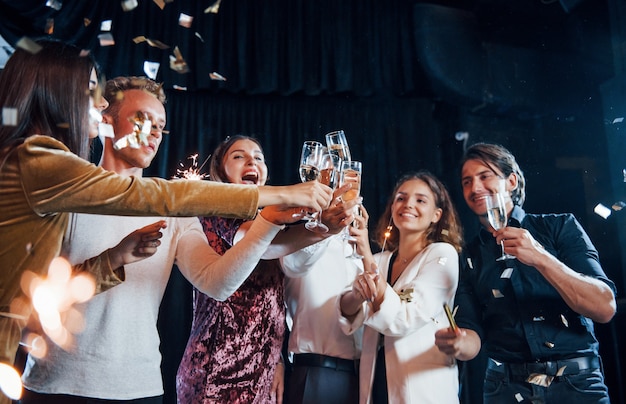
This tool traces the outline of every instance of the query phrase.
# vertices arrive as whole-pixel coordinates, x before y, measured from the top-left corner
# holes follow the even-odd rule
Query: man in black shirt
[[[526,214],[522,208],[525,197],[525,179],[513,155],[501,145],[479,143],[469,147],[463,159],[461,182],[466,203],[478,217],[482,227],[479,233],[467,246],[462,257],[460,282],[456,297],[458,330],[440,330],[436,335],[436,344],[440,350],[463,361],[473,359],[483,347],[488,359],[483,395],[484,403],[535,402],[609,403],[608,391],[604,381],[593,322],[607,323],[616,312],[615,285],[606,276],[600,264],[597,251],[578,221],[570,214]],[[489,222],[485,200],[488,194],[502,193],[508,224],[496,231]],[[514,256],[498,261],[503,252]]]

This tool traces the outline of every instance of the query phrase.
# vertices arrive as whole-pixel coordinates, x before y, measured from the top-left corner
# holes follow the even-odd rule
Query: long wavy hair
[[[382,215],[378,220],[374,234],[374,240],[379,246],[391,251],[395,251],[399,245],[400,235],[399,231],[393,224],[391,210],[397,193],[400,187],[406,182],[412,180],[421,180],[429,187],[435,198],[434,202],[436,207],[442,210],[441,218],[438,222],[432,223],[427,230],[426,240],[428,244],[435,242],[445,242],[451,244],[460,253],[463,244],[462,233],[462,227],[458,215],[445,185],[431,173],[424,170],[406,174],[401,177],[396,184]]]
[[[93,58],[75,46],[52,40],[39,40],[40,51],[33,53],[18,47],[7,62],[0,76],[0,108],[13,108],[17,110],[18,121],[15,127],[4,124],[0,127],[0,149],[18,143],[35,134],[47,135],[64,143],[73,152],[87,160],[89,152],[89,95],[88,87],[91,71],[97,68]]]

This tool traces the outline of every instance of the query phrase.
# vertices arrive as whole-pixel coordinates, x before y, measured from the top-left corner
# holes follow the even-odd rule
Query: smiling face
[[[507,206],[507,213],[509,213],[513,206],[510,196],[510,190],[515,188],[517,180],[516,174],[512,174],[507,178],[503,178],[503,174],[495,168],[492,168],[482,161],[477,159],[470,159],[464,163],[461,174],[462,178],[461,180],[464,198],[469,208],[478,216],[486,216],[485,196],[497,193],[503,193]]]
[[[401,234],[408,231],[419,232],[424,232],[429,228],[432,223],[438,222],[441,217],[442,209],[436,206],[436,198],[429,186],[423,181],[419,179],[411,179],[406,181],[399,186],[393,202],[391,206],[391,211],[393,222]]]
[[[162,140],[163,131],[166,121],[165,109],[162,103],[153,95],[143,90],[132,89],[123,92],[123,98],[119,103],[119,108],[116,116],[109,115],[105,112],[103,116],[104,121],[112,125],[115,135],[115,139],[108,139],[112,144],[127,135],[133,133],[135,126],[135,120],[138,114],[151,121],[152,127],[148,140],[149,146],[142,145],[138,148],[126,147],[116,150],[112,146],[108,149],[115,154],[117,160],[125,161],[128,167],[133,167],[144,168],[148,167],[155,156]]]
[[[101,91],[98,91],[98,81],[95,69],[92,69],[90,76],[89,87],[89,91],[91,95],[89,98],[89,138],[94,140],[98,135],[98,126],[101,121],[101,112],[108,107],[108,103],[105,98],[101,95]],[[99,98],[97,100],[93,97]]]
[[[228,182],[238,184],[264,185],[267,179],[267,168],[262,150],[256,142],[246,139],[242,139],[233,143],[226,153],[223,160],[224,171],[228,180]]]

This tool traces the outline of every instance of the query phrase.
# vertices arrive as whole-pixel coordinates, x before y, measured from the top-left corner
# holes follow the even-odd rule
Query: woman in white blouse
[[[458,282],[458,254],[461,249],[461,225],[446,188],[436,177],[424,170],[401,177],[377,226],[377,241],[383,250],[373,256],[369,246],[366,211],[351,232],[356,238],[357,249],[362,256],[365,272],[358,276],[351,288],[339,297],[340,321],[345,332],[350,334],[365,324],[360,369],[360,403],[458,403],[458,371],[454,359],[440,352],[434,344],[434,334],[438,329],[450,326],[443,308],[444,303],[452,306]]]

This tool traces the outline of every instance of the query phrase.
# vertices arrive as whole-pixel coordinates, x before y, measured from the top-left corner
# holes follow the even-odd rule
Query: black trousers
[[[357,362],[339,359],[340,365],[336,365],[338,359],[319,355],[306,354],[302,356],[296,355],[286,387],[285,404],[358,404],[358,393],[359,387]]]

